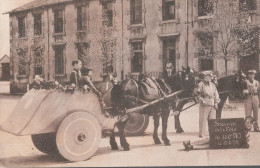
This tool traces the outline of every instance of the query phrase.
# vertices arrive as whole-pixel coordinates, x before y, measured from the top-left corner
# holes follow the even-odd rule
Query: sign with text
[[[243,118],[233,118],[231,119],[215,119],[209,120],[209,132],[210,138],[209,145],[210,143],[210,148],[219,149],[238,148],[245,148],[247,144],[246,139],[245,123]]]

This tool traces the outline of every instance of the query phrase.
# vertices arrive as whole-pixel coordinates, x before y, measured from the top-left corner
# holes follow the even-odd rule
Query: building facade
[[[112,73],[117,75],[118,79],[123,79],[130,76],[135,77],[140,73],[145,73],[149,75],[157,77],[162,75],[168,61],[172,62],[175,72],[182,70],[182,66],[186,67],[189,66],[193,68],[197,71],[206,70],[213,70],[220,75],[225,72],[224,61],[219,59],[211,60],[203,60],[199,58],[196,39],[194,33],[201,30],[200,20],[207,19],[206,13],[201,10],[208,0],[48,0],[44,1],[38,0],[33,1],[33,2],[9,12],[10,20],[10,39],[11,47],[10,51],[11,59],[11,92],[16,92],[26,89],[26,84],[33,79],[33,75],[40,75],[46,80],[50,80],[67,81],[72,70],[71,63],[73,59],[81,59],[86,65],[91,66],[94,70],[94,81],[101,81],[105,79],[106,75]],[[257,11],[260,11],[260,2],[253,0],[237,0],[238,3],[249,3],[253,2],[253,11],[250,16],[250,23],[258,25],[260,21]],[[258,53],[253,56],[243,59],[241,64],[253,65],[259,71],[259,57]],[[104,10],[109,22],[105,27],[113,32],[104,38],[102,34],[101,30],[106,31],[103,21]],[[240,68],[239,63],[230,61],[228,64],[228,72],[232,73]],[[108,46],[113,45],[111,54],[104,54],[104,42],[109,41]],[[214,48],[214,39],[213,36],[209,46],[209,50]],[[104,61],[104,55],[109,55],[109,62]]]

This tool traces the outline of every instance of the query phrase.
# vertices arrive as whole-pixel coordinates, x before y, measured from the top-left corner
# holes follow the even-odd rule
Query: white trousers
[[[208,120],[211,119],[216,119],[216,111],[214,107],[200,104],[199,109],[199,135],[202,136],[207,137],[209,136],[208,125]]]

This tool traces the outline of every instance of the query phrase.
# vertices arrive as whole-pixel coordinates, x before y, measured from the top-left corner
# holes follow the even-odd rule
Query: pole
[[[186,51],[187,65],[188,68],[189,64],[189,57],[188,54],[189,56],[188,48],[189,50],[188,45],[188,37],[189,29],[188,25],[189,27],[188,22],[188,0],[186,0]]]
[[[122,31],[121,38],[121,80],[125,79],[124,78],[124,51],[123,47],[124,43],[123,45],[124,30],[123,28],[124,24],[124,21],[123,10],[124,12],[123,7],[123,3],[124,5],[123,1],[125,0],[121,0],[121,15],[122,13],[121,20],[122,18],[121,23],[121,27]]]

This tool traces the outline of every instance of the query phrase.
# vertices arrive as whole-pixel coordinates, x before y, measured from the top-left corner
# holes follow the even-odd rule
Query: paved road
[[[33,166],[39,167],[40,166],[62,167],[101,166],[184,166],[190,166],[225,165],[260,165],[260,133],[251,133],[250,148],[246,149],[213,150],[208,149],[200,150],[194,150],[189,152],[183,151],[182,141],[187,140],[198,140],[198,106],[194,106],[194,107],[182,113],[181,120],[185,133],[181,134],[176,134],[174,131],[174,118],[170,116],[168,130],[169,140],[170,138],[172,146],[154,145],[152,137],[153,124],[152,119],[144,136],[134,137],[128,137],[127,139],[131,146],[131,151],[123,151],[121,147],[119,151],[110,151],[109,138],[103,138],[99,149],[93,157],[86,161],[73,163],[65,162],[58,159],[41,153],[33,145],[30,136],[18,137],[0,131],[0,167],[3,166],[11,167],[22,166],[26,167]],[[12,96],[0,95],[0,125],[12,110],[19,99],[19,96]],[[232,104],[233,107],[236,107],[234,111],[224,111],[223,118],[243,117],[243,108],[242,104]]]

